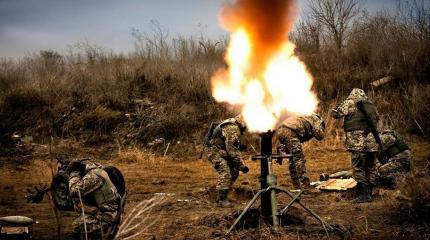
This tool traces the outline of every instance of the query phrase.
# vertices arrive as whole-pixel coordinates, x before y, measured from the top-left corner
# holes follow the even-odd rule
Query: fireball
[[[225,58],[228,67],[219,69],[211,79],[213,97],[219,102],[226,102],[232,105],[240,107],[248,128],[252,132],[263,132],[275,129],[285,118],[298,115],[307,115],[313,113],[316,109],[318,102],[315,94],[312,90],[313,78],[307,70],[305,64],[294,54],[295,48],[294,44],[288,41],[288,33],[291,29],[295,7],[295,1],[281,0],[264,1],[258,0],[237,0],[224,6],[220,16],[221,21],[226,29],[231,32],[230,40]]]

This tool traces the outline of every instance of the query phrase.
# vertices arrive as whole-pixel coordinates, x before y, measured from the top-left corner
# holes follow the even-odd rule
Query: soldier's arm
[[[86,174],[83,178],[76,172],[72,172],[70,176],[69,183],[69,188],[70,196],[73,197],[79,197],[79,191],[82,197],[87,195],[91,193],[102,186],[103,185],[103,181],[100,177],[93,173]]]
[[[279,128],[275,133],[274,140],[275,138],[275,148],[278,153],[286,153],[286,145],[284,144],[285,140],[283,136],[284,134],[283,128]]]
[[[350,105],[355,103],[351,100],[345,100],[345,101],[340,104],[340,105],[333,109],[332,110],[332,117],[337,119],[340,118],[341,118],[349,114]]]
[[[231,157],[232,161],[234,161],[240,164],[243,164],[242,156],[241,153],[239,149],[241,144],[240,139],[240,130],[237,126],[233,125],[227,125],[222,129],[222,133],[225,138],[225,142],[226,150],[229,156]]]
[[[325,129],[323,127],[319,126],[315,126],[313,130],[314,132],[314,138],[318,140],[319,141],[323,140],[325,136]]]

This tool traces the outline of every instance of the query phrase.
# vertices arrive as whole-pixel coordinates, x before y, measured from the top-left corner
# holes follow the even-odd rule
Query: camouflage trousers
[[[289,168],[290,176],[294,185],[298,185],[300,183],[305,183],[309,182],[309,178],[307,177],[306,170],[306,161],[303,150],[302,144],[293,131],[287,128],[287,131],[283,131],[280,139],[280,143],[278,146],[278,150],[282,153],[287,154],[291,154],[293,155],[289,162]]]
[[[386,163],[379,166],[377,170],[379,175],[378,180],[381,184],[385,183],[390,185],[393,184],[395,185],[397,181],[401,179],[404,175],[410,171],[411,167],[411,152],[408,150],[400,153],[390,158]]]
[[[117,212],[97,212],[99,213],[88,215],[90,214],[86,214],[84,218],[82,215],[75,219],[72,225],[73,229],[73,236],[80,236],[76,239],[85,239],[85,228],[89,239],[109,239],[111,231],[112,231],[113,223],[117,215]]]
[[[237,179],[239,175],[239,167],[241,166],[241,162],[230,157],[225,150],[220,149],[216,147],[210,147],[207,152],[208,159],[212,164],[214,168],[218,174],[218,179],[216,187],[217,190],[230,190],[232,186]]]
[[[351,154],[353,177],[357,182],[362,184],[366,186],[374,186],[375,184],[377,174],[375,164],[376,153],[372,152],[358,152],[352,151]]]

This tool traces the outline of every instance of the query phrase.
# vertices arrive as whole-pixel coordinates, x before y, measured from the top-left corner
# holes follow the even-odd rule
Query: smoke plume
[[[263,72],[269,59],[281,48],[282,44],[288,41],[288,34],[292,27],[293,21],[296,16],[297,9],[295,0],[235,0],[232,2],[225,3],[220,14],[220,20],[224,27],[230,32],[234,32],[239,28],[243,28],[247,32],[252,43],[251,49],[250,64],[247,75],[257,77]]]

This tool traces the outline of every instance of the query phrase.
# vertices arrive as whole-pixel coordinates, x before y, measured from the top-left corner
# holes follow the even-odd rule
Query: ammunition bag
[[[371,127],[368,123],[366,118],[366,114],[361,111],[357,108],[357,110],[353,113],[349,115],[345,118],[344,124],[344,128],[345,132],[355,131],[358,130],[363,130],[369,132],[371,131]],[[377,111],[376,107],[372,102],[365,100],[361,101],[363,102],[364,109],[369,117],[374,126],[377,126]]]

